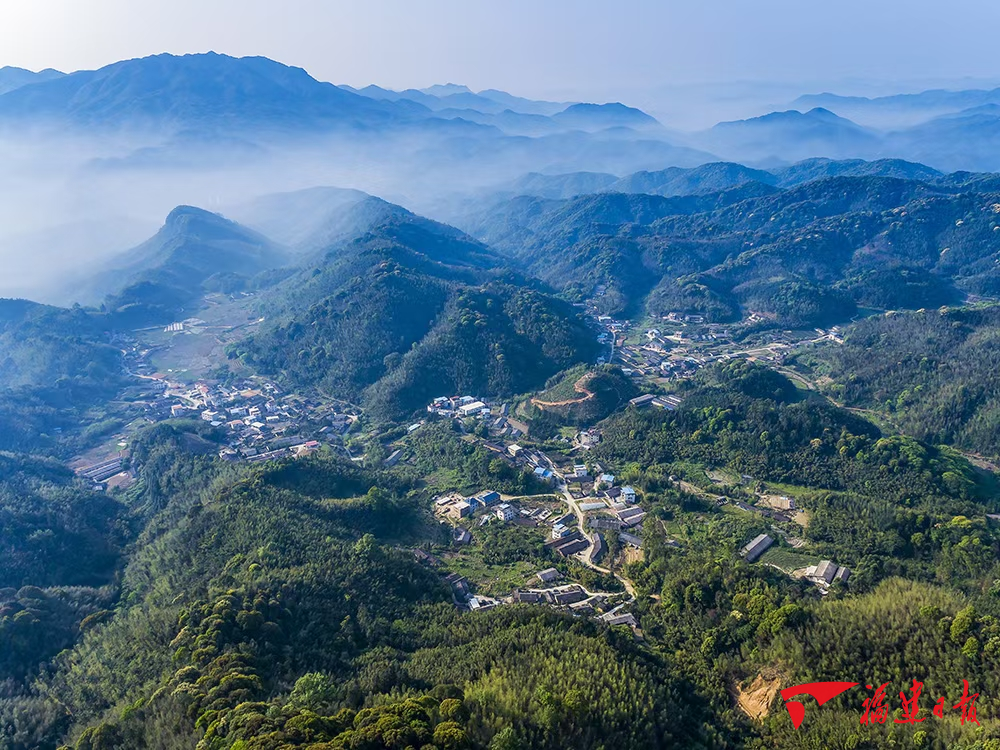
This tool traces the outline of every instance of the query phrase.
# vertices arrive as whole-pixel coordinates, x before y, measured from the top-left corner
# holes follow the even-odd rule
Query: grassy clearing
[[[774,495],[794,497],[801,497],[810,494],[815,493],[816,489],[789,484],[773,482],[764,482],[767,489],[767,494]]]
[[[557,382],[553,383],[537,396],[540,400],[548,402],[553,402],[578,398],[582,395],[575,390],[575,385],[580,378],[587,372],[588,368],[584,364],[567,370]]]
[[[811,555],[784,547],[772,546],[759,558],[758,562],[774,565],[788,573],[798,569],[818,564],[820,560],[819,556]]]
[[[473,586],[476,592],[492,596],[507,596],[515,589],[523,586],[540,568],[534,563],[522,561],[504,565],[488,565],[478,555],[463,553],[446,555],[442,560],[446,569],[464,576]]]

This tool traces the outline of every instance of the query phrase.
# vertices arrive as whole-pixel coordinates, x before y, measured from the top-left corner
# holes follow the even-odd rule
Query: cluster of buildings
[[[511,603],[530,604],[545,604],[555,607],[568,609],[572,614],[583,616],[593,614],[607,596],[602,594],[590,596],[581,586],[573,584],[545,589],[531,589],[514,591],[511,597]]]
[[[234,385],[212,384],[200,381],[192,385],[171,381],[165,376],[154,374],[151,378],[160,382],[163,389],[159,397],[147,405],[147,416],[155,420],[174,418],[198,418],[225,432],[226,444],[219,455],[226,460],[243,460],[264,461],[290,454],[299,455],[317,450],[321,440],[330,443],[339,442],[341,437],[357,419],[355,414],[338,413],[334,407],[316,398],[283,393],[274,383],[263,381],[247,381]]]
[[[100,484],[123,471],[123,456],[117,456],[91,465],[80,467],[76,472],[77,475],[89,480],[95,484]]]
[[[682,402],[681,398],[675,395],[667,395],[663,396],[652,394],[644,394],[630,400],[629,404],[637,409],[644,409],[652,407],[672,411],[679,407]]]
[[[75,469],[77,476],[90,481],[95,491],[103,491],[107,489],[122,489],[126,488],[135,482],[135,477],[131,470],[125,469],[124,464],[127,452],[123,450],[116,456],[93,464],[81,466]],[[125,444],[120,442],[119,447],[124,448]]]
[[[608,600],[620,595],[602,592],[589,593],[581,586],[574,583],[560,584],[561,575],[554,567],[539,572],[536,577],[543,587],[515,589],[509,597],[495,598],[473,593],[468,581],[460,574],[452,573],[443,578],[450,587],[454,602],[459,609],[468,612],[490,609],[498,606],[517,604],[532,604],[545,605],[564,610],[573,615],[592,617],[610,625],[624,624],[636,627],[636,621],[632,615],[620,615],[620,607],[602,614]]]
[[[467,523],[476,520],[479,527],[494,521],[502,523],[514,522],[534,526],[552,516],[552,511],[540,507],[531,509],[519,507],[511,503],[503,502],[500,494],[495,491],[487,490],[469,497],[456,493],[447,493],[436,498],[434,504],[434,513],[440,520],[448,520],[456,524]],[[456,529],[455,541],[461,544],[471,541],[471,536],[467,537],[459,532],[466,531],[460,524]]]
[[[435,398],[427,407],[428,413],[450,418],[459,417],[473,417],[486,418],[491,415],[491,407],[484,401],[472,396],[466,395],[462,396],[441,397]]]
[[[427,412],[448,419],[458,419],[473,418],[487,423],[490,435],[495,438],[515,440],[528,432],[529,428],[527,424],[510,416],[510,406],[506,403],[498,403],[488,399],[467,395],[435,398],[427,407]]]
[[[483,441],[482,446],[513,467],[523,471],[530,471],[539,480],[546,484],[552,484],[557,481],[557,477],[550,467],[550,463],[540,451],[526,448],[516,443],[507,445],[491,440]]]
[[[830,560],[821,560],[818,564],[809,566],[797,572],[793,575],[804,578],[815,584],[821,589],[821,593],[826,593],[831,585],[836,582],[847,583],[851,574],[850,569],[845,566],[840,566]],[[760,558],[762,554],[774,544],[775,540],[767,534],[762,533],[746,544],[741,550],[741,554],[749,562],[753,562]]]
[[[835,563],[829,560],[822,560],[817,565],[807,567],[804,573],[804,577],[818,586],[825,592],[829,586],[836,582],[847,583],[851,573],[850,569],[844,566],[839,566]]]
[[[590,428],[579,431],[574,437],[573,442],[574,446],[583,450],[589,450],[599,444],[602,438],[602,430],[595,428]]]

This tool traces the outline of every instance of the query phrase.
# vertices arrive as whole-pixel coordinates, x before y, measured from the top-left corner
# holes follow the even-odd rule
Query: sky
[[[704,0],[505,0],[493,2],[474,0],[218,0],[4,0],[0,5],[0,65],[69,70],[94,68],[121,59],[163,52],[182,53],[212,50],[235,55],[261,55],[304,68],[319,79],[354,85],[373,83],[392,88],[423,87],[433,83],[458,82],[475,89],[500,88],[530,96],[569,99],[620,100],[667,97],[693,84],[744,82],[799,89],[799,93],[834,89],[847,93],[880,93],[884,90],[916,90],[928,86],[1000,80],[1000,59],[994,53],[1000,5],[992,0]]]

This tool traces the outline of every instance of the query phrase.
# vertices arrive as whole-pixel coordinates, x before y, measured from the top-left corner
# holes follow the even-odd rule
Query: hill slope
[[[793,161],[814,157],[849,158],[865,157],[877,153],[882,140],[876,133],[861,126],[826,109],[818,107],[804,112],[794,110],[775,112],[751,119],[721,123],[698,135],[695,140],[701,147],[718,154],[745,161],[764,160],[778,158]]]
[[[981,308],[947,309],[869,318],[852,326],[845,335],[843,345],[827,345],[814,352],[803,352],[794,361],[817,375],[833,379],[825,388],[831,396],[849,405],[881,411],[905,432],[935,443],[952,444],[991,456],[1000,456],[1000,379],[998,375],[998,326],[1000,322],[1000,308],[990,306]]]
[[[189,206],[181,206],[171,212],[159,232],[149,240],[130,251],[111,268],[91,282],[94,288],[111,292],[104,306],[123,323],[171,322],[194,308],[205,293],[212,291],[235,291],[244,288],[252,276],[286,263],[288,253],[264,236],[215,214]]]
[[[37,72],[10,66],[0,67],[0,95],[4,94],[19,88],[29,85],[59,78],[66,75],[53,69],[47,69]]]
[[[968,176],[938,177],[932,184],[914,179],[865,175],[822,178],[783,189],[754,181],[720,192],[665,198],[647,195],[597,194],[560,201],[521,197],[486,211],[468,223],[469,231],[510,255],[527,270],[574,297],[588,297],[597,285],[607,286],[607,293],[596,302],[609,312],[661,314],[674,310],[707,315],[711,320],[731,320],[752,310],[783,325],[823,325],[851,318],[857,305],[882,309],[931,307],[955,301],[965,294],[994,295],[1000,287],[994,260],[997,194],[995,182]],[[841,165],[843,171],[900,171],[927,174],[919,165],[885,162]],[[800,166],[800,170],[829,170],[831,162]]]
[[[275,321],[231,352],[256,369],[294,383],[316,386],[349,398],[362,398],[378,416],[398,416],[419,408],[436,395],[455,392],[507,395],[531,388],[562,368],[592,355],[597,344],[574,310],[505,270],[505,261],[490,249],[450,227],[418,217],[397,207],[358,239],[334,247],[320,263],[292,277],[267,294],[261,303]]]

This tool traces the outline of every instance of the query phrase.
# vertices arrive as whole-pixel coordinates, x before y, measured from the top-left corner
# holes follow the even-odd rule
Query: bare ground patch
[[[783,681],[783,677],[780,673],[773,671],[767,671],[761,673],[745,688],[738,684],[733,687],[733,695],[739,708],[751,718],[756,721],[761,722],[768,716],[773,700],[781,688]]]

